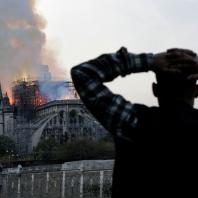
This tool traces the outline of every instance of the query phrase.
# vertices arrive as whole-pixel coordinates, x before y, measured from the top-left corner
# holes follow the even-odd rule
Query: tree
[[[39,158],[37,159],[46,160],[52,160],[56,159],[56,157],[58,154],[59,150],[59,146],[60,146],[56,141],[54,138],[48,138],[50,139],[43,140],[39,143],[35,150],[36,156]]]
[[[13,153],[13,154],[16,153],[16,146],[14,141],[8,137],[3,135],[0,135],[0,156],[3,156]]]
[[[94,142],[90,141],[86,139],[80,139],[82,140],[77,140],[70,142],[68,142],[63,145],[59,148],[61,152],[59,157],[67,161],[77,160],[92,159],[95,157],[96,150]]]
[[[72,142],[68,142],[63,145],[60,147],[58,148],[60,149],[59,156],[60,159],[63,159],[67,161],[77,160],[81,160],[100,159],[110,159],[114,158],[114,146],[113,142],[109,141],[106,140],[106,139],[98,141],[91,141],[87,139],[79,139],[81,140],[76,140]]]
[[[110,159],[114,158],[115,148],[114,150],[114,145],[113,141],[111,137],[106,137],[98,141],[93,141],[86,138],[84,139],[77,139],[74,141],[67,141],[67,142],[63,144],[57,143],[55,139],[51,138],[50,138],[46,140],[42,140],[38,145],[35,151],[37,158],[37,159],[44,160],[62,160],[69,161],[80,160],[101,159]]]
[[[115,149],[113,141],[110,138],[110,142],[109,139],[101,139],[101,140],[97,142],[96,147],[96,153],[95,155],[97,159],[111,159],[115,157]]]

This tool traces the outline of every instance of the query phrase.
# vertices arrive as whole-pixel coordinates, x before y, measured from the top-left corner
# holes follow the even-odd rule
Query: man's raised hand
[[[167,52],[165,52],[154,55],[154,59],[153,64],[152,64],[150,69],[156,73],[166,72],[180,74],[185,74],[188,78],[189,79],[198,79],[198,59],[197,54],[192,51],[187,49],[183,49],[173,48],[172,49],[168,49]]]

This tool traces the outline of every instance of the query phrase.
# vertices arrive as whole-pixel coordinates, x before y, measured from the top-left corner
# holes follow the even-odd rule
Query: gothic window
[[[69,114],[70,117],[74,118],[77,114],[76,110],[72,109]]]
[[[90,127],[89,126],[88,131],[90,136],[92,136],[92,131]]]
[[[64,112],[65,111],[61,111],[59,114],[59,117],[62,118],[63,118]]]
[[[76,137],[75,134],[72,134],[71,137],[74,138]]]
[[[70,124],[76,124],[77,122],[77,111],[73,109],[72,109],[69,114],[70,122]]]
[[[79,115],[79,124],[83,124],[84,122],[84,118],[83,117]]]
[[[83,130],[83,136],[87,136],[87,128],[84,127]]]
[[[57,121],[57,117],[54,117],[54,125],[56,125]]]

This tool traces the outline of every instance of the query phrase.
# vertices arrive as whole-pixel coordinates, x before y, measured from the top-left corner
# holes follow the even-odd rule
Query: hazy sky
[[[157,53],[171,47],[176,47],[189,48],[198,52],[198,46],[196,41],[198,28],[198,0],[38,0],[38,10],[43,15],[47,22],[47,26],[45,30],[48,40],[48,45],[55,50],[60,66],[67,70],[68,74],[71,67],[79,63],[97,56],[102,53],[113,52],[117,51],[122,46],[127,47],[129,51],[136,53],[143,52],[152,52]],[[154,81],[154,75],[150,72],[148,73],[131,75],[123,79],[120,78],[107,85],[117,93],[122,94],[131,101],[144,103],[150,105],[157,104],[151,92],[151,82]]]

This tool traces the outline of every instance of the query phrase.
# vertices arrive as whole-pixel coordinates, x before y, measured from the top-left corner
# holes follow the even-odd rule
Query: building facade
[[[37,105],[31,103],[38,99],[36,93],[38,93],[37,89],[38,85],[34,82],[34,84],[24,82],[20,82],[14,89],[13,95],[15,104],[11,105],[7,94],[3,95],[0,86],[0,135],[4,135],[9,137],[15,141],[19,153],[24,154],[31,153],[37,146],[41,140],[45,140],[49,138],[54,138],[56,142],[62,144],[68,141],[73,141],[81,139],[88,139],[95,142],[106,135],[106,131],[96,120],[90,113],[75,93],[73,99],[71,96],[75,91],[69,83],[63,85],[67,85],[70,94],[64,100],[55,100]],[[62,83],[50,83],[61,87]]]
[[[7,93],[4,96],[3,94],[0,85],[0,135],[4,135],[9,137],[13,139],[14,127],[14,109],[12,105],[10,103]]]
[[[51,137],[56,139],[57,142],[62,143],[68,141],[73,141],[77,139],[88,139],[94,141],[98,140],[106,135],[106,131],[95,119],[89,112],[81,101],[80,99],[70,99],[66,100],[58,100],[50,102],[41,106],[37,107],[36,112],[36,119],[32,123],[31,127],[33,132],[32,137],[32,149],[38,145],[39,141],[43,139],[47,139]]]

